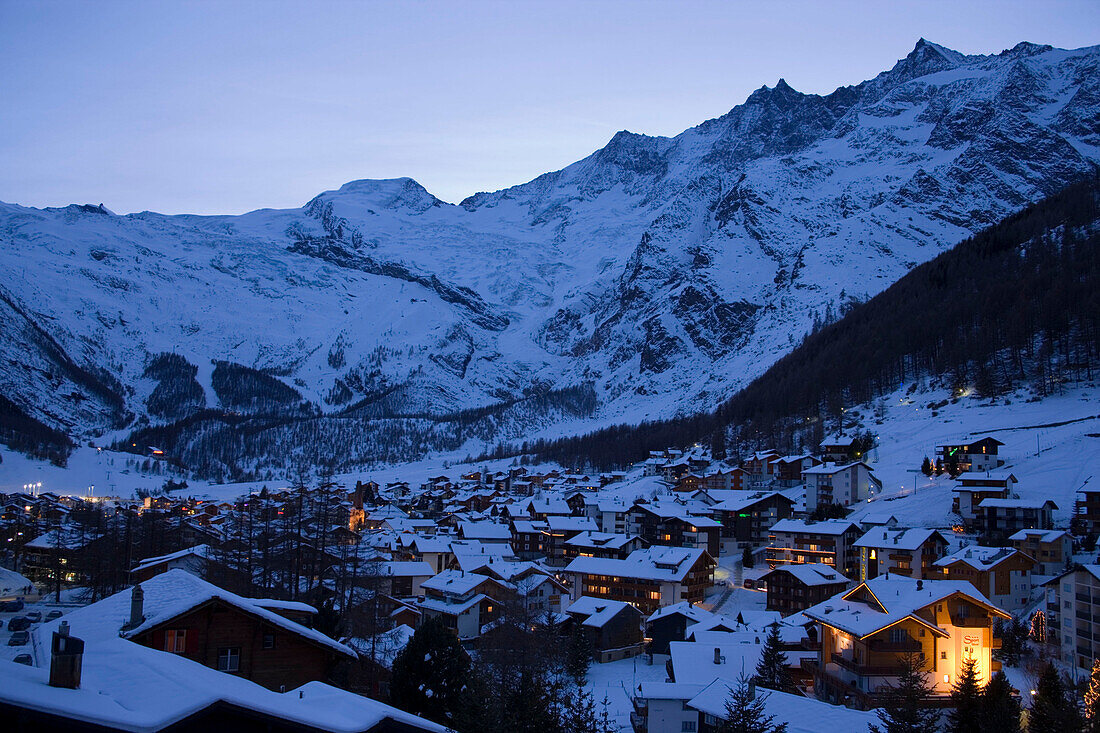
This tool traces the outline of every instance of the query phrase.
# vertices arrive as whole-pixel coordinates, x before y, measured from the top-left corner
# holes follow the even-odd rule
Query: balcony
[[[988,628],[992,626],[992,620],[988,617],[981,617],[976,616],[972,617],[952,617],[951,621],[952,625],[962,628]]]
[[[887,665],[877,665],[875,666],[858,663],[840,656],[833,656],[829,661],[858,675],[866,677],[871,676],[899,676],[903,670],[903,666],[899,664]]]
[[[875,639],[868,642],[868,649],[873,652],[918,653],[922,652],[922,646],[919,641],[912,639],[898,642],[886,640]]]

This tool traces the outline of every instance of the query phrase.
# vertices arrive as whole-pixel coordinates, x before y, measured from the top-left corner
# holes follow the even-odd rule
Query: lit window
[[[186,629],[172,629],[165,632],[164,645],[164,651],[178,654],[186,652]]]

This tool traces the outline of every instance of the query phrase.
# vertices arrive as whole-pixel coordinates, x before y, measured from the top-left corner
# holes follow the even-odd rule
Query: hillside
[[[972,395],[992,399],[1027,385],[1037,400],[1095,380],[1100,360],[1100,178],[1096,173],[1063,191],[1004,220],[914,270],[879,295],[816,332],[715,411],[690,418],[608,429],[585,436],[537,444],[529,448],[541,456],[569,463],[592,460],[596,465],[614,465],[639,459],[651,448],[708,440],[721,454],[729,442],[739,449],[773,446],[792,451],[816,446],[826,431],[856,429],[851,408],[902,390],[903,399],[914,401],[922,383],[933,381],[946,388],[948,400]],[[925,405],[933,412],[947,404],[946,398]]]
[[[238,216],[116,215],[100,204],[43,210],[0,204],[0,397],[0,440],[61,462],[73,442],[161,448],[178,465],[206,477],[262,477],[298,462],[333,463],[339,468],[414,459],[438,451],[478,454],[499,441],[576,433],[597,427],[710,410],[797,345],[804,333],[885,289],[914,266],[1087,173],[1100,161],[1100,47],[1068,51],[1025,43],[993,56],[965,56],[922,39],[904,59],[874,78],[824,96],[801,94],[782,81],[758,90],[730,112],[668,139],[623,132],[587,158],[518,186],[447,205],[410,179],[354,181],[292,210],[261,210]]]

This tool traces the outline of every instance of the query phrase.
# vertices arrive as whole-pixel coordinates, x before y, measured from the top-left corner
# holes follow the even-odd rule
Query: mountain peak
[[[963,54],[927,40],[921,36],[912,50],[905,58],[898,61],[888,74],[899,82],[903,82],[936,72],[954,68],[965,62],[966,58]]]
[[[432,207],[446,205],[443,201],[436,198],[414,179],[407,177],[389,179],[359,179],[344,184],[338,190],[322,193],[321,198],[352,198],[364,201],[375,207],[390,209],[410,209],[418,212],[422,212]]]

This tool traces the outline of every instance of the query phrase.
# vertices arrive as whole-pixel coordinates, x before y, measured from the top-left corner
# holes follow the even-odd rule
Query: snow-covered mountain
[[[793,347],[812,324],[882,290],[914,266],[1027,203],[1052,193],[1100,163],[1100,46],[1068,51],[1024,43],[995,56],[967,56],[921,40],[909,55],[874,79],[821,96],[800,94],[783,81],[758,90],[730,112],[668,139],[623,132],[587,158],[518,186],[447,205],[410,179],[354,181],[295,210],[261,210],[238,216],[115,215],[100,205],[39,210],[0,203],[0,393],[31,418],[80,438],[136,434],[205,473],[331,459],[342,465],[415,456],[429,450],[657,417],[710,408]]]

